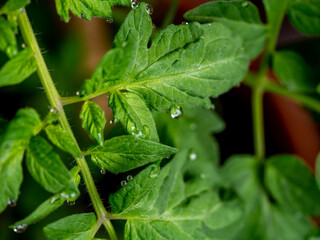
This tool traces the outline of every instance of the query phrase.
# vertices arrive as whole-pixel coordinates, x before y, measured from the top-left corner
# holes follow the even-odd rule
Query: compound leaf
[[[48,225],[44,228],[44,232],[47,237],[51,240],[55,240],[61,239],[65,240],[69,239],[78,240],[88,240],[92,239],[95,232],[96,218],[95,213],[85,213],[81,214],[77,214],[66,217]]]
[[[33,53],[30,49],[27,48],[20,52],[14,57],[4,64],[0,70],[0,87],[5,86],[14,85],[20,83],[31,75],[36,69],[36,62]]]
[[[121,136],[110,139],[104,142],[103,146],[97,146],[89,150],[88,152],[91,156],[92,161],[102,169],[106,169],[114,173],[124,172],[162,159],[168,157],[177,152],[177,149],[155,142],[141,139],[134,136]]]
[[[131,0],[56,0],[56,5],[57,11],[64,21],[68,22],[70,18],[69,15],[69,10],[78,17],[84,18],[90,21],[92,16],[98,17],[111,18],[112,14],[111,7],[116,5],[131,6]]]
[[[250,2],[242,0],[232,0],[230,1],[212,1],[199,6],[191,10],[184,15],[184,19],[191,21],[196,21],[204,23],[213,22],[221,22],[230,29],[235,36],[239,36],[243,39],[244,47],[251,60],[254,58],[262,51],[267,38],[267,29],[262,23],[260,19],[258,10],[255,5]]]
[[[158,111],[167,110],[175,106],[184,106],[189,105],[210,107],[209,97],[216,97],[227,91],[242,79],[247,69],[248,59],[243,49],[241,39],[234,37],[228,28],[219,23],[203,25],[196,23],[185,25],[175,26],[171,25],[156,35],[148,49],[148,44],[152,31],[152,25],[151,18],[146,10],[147,4],[141,3],[139,7],[132,10],[120,28],[114,42],[115,49],[107,53],[103,60],[103,64],[99,64],[91,79],[85,81],[80,92],[82,97],[89,98],[107,92],[129,92],[137,95],[144,100],[147,106]],[[125,52],[128,56],[119,71],[117,67]],[[108,58],[112,61],[104,61]],[[125,122],[125,118],[119,121]],[[141,125],[138,121],[135,125]],[[113,109],[116,113],[118,109]]]
[[[129,92],[128,93],[112,92],[110,96],[109,105],[114,111],[114,121],[116,122],[118,118],[123,126],[125,126],[126,131],[130,134],[144,138],[149,140],[158,142],[159,140],[154,120],[152,114],[149,109],[146,105],[144,100],[137,95]]]
[[[8,0],[3,6],[0,10],[0,14],[8,14],[12,12],[16,11],[24,7],[31,2],[29,1],[31,0]]]
[[[18,111],[14,119],[10,122],[1,136],[0,149],[0,213],[6,208],[8,201],[15,201],[18,199],[19,189],[22,182],[23,176],[22,167],[21,163],[23,158],[24,152],[27,145],[30,137],[41,128],[41,121],[37,113],[32,109],[28,108],[26,109],[22,109]]]
[[[303,164],[301,160],[294,156],[288,155],[281,155],[270,158],[267,162],[265,180],[266,184],[272,195],[283,208],[286,208],[292,211],[298,211],[307,215],[320,215],[320,208],[318,204],[320,200],[320,192],[317,186],[316,181],[311,171]]]
[[[99,144],[102,145],[104,140],[104,129],[106,122],[105,116],[103,111],[98,104],[95,103],[90,101],[86,101],[83,105],[80,115],[80,117],[82,120],[82,127],[88,132],[89,136]]]
[[[83,156],[82,155],[78,147],[72,138],[67,132],[67,131],[63,129],[61,125],[50,125],[45,128],[45,130],[47,135],[50,140],[57,146],[63,150],[69,153],[75,157],[77,158],[81,158]]]
[[[298,54],[292,51],[279,51],[274,54],[273,63],[273,67],[275,72],[283,84],[285,84],[290,90],[305,91],[313,91],[316,87],[316,82],[314,81],[314,77],[311,70],[307,64],[302,57]]]
[[[41,137],[37,136],[31,138],[29,146],[27,153],[27,166],[30,173],[34,179],[48,191],[54,193],[59,193],[63,191],[66,191],[72,195],[76,196],[79,191],[75,184],[72,180],[72,176],[61,160],[58,154],[54,153],[50,144],[44,139]]]
[[[185,171],[184,166],[188,158],[188,151],[182,151],[177,154],[173,160],[160,170],[160,163],[154,164],[146,168],[136,176],[125,186],[117,192],[109,197],[110,203],[116,218],[127,219],[125,230],[125,239],[174,239],[217,239],[224,239],[223,236],[228,235],[232,230],[231,225],[241,217],[241,209],[234,206],[236,200],[231,200],[227,202],[221,201],[218,195],[211,188],[207,181],[199,176],[191,180],[186,180],[184,177]]]

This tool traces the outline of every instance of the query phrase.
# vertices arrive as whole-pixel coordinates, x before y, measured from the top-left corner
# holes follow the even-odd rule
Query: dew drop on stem
[[[79,91],[77,91],[76,94],[78,97],[80,95]]]
[[[152,6],[148,4],[149,5],[145,5],[147,6],[145,7],[148,14],[151,15],[152,15],[153,11],[153,10]]]
[[[105,169],[101,169],[100,172],[100,173],[104,175],[105,173],[106,175],[106,170]]]
[[[130,181],[134,178],[133,177],[132,175],[128,175],[126,179],[128,180],[126,181]]]
[[[126,186],[127,185],[127,181],[126,180],[122,180],[121,182],[121,186]]]
[[[7,203],[8,206],[11,207],[15,207],[16,205],[16,201],[13,199],[9,199]]]
[[[13,230],[15,231],[13,232],[19,233],[23,233],[27,228],[27,224],[20,224],[22,225],[15,226]]]

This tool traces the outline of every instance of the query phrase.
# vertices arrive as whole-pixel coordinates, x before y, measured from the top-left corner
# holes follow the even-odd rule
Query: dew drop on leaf
[[[194,150],[190,150],[189,155],[190,156],[188,156],[190,161],[195,161],[197,158],[197,154]]]
[[[15,231],[13,232],[19,233],[23,233],[27,228],[27,224],[20,224],[22,225],[15,226],[13,230]]]
[[[171,117],[177,119],[182,117],[183,116],[183,112],[181,108],[182,107],[180,107],[176,105],[172,105],[170,109],[170,111]]]
[[[182,21],[182,25],[188,25],[188,22],[184,21],[183,23]]]
[[[146,4],[146,10],[149,15],[152,15],[153,11],[153,10],[152,6],[148,4],[147,6]]]
[[[109,23],[113,23],[113,19],[111,18],[106,18],[106,22]]]
[[[123,180],[121,182],[121,186],[126,186],[127,185],[127,181]]]
[[[74,206],[75,205],[75,201],[67,201],[67,204],[70,206]]]
[[[126,179],[128,180],[126,181],[129,181],[133,179],[133,176],[132,175],[128,175]]]
[[[16,205],[16,201],[13,199],[9,199],[7,203],[9,207],[15,207]]]
[[[137,0],[131,0],[132,5],[131,3],[132,10],[133,9],[138,8],[140,4]]]
[[[77,91],[76,94],[78,97],[80,95],[79,91]]]
[[[100,172],[100,173],[104,175],[105,173],[106,175],[106,170],[105,169],[101,169]]]

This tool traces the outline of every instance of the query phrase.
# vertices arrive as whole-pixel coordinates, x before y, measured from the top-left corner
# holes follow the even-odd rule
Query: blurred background
[[[84,80],[90,77],[101,58],[112,46],[113,37],[130,9],[126,7],[120,7],[114,8],[114,20],[112,24],[107,23],[104,19],[94,18],[89,22],[71,15],[70,23],[64,23],[56,13],[54,1],[38,0],[33,2],[26,8],[45,59],[61,96],[74,96]],[[310,168],[314,170],[315,159],[320,149],[320,115],[309,111],[292,101],[275,95],[265,94],[265,115],[266,147],[268,156],[280,153],[290,153],[300,155]],[[216,136],[220,145],[222,162],[234,154],[253,153],[252,125],[251,112],[251,90],[245,86],[241,85],[213,101],[216,106],[216,110],[222,117],[226,123],[226,129]],[[73,207],[65,204],[52,215],[35,225],[30,226],[25,233],[18,235],[7,227],[13,222],[26,216],[37,206],[50,196],[30,176],[26,170],[17,207],[6,209],[0,216],[0,239],[45,239],[42,230],[43,226],[68,214],[92,211],[89,198],[85,193],[84,186],[80,185],[82,195]],[[43,118],[50,109],[45,94],[35,73],[31,78],[18,85],[0,88],[0,117],[9,120],[13,118],[18,108],[34,107]],[[315,72],[316,76],[320,78],[320,37],[310,38],[297,33],[286,18],[282,27],[278,44],[278,48],[285,49],[293,49],[302,55]],[[117,190],[125,175],[101,174],[97,167],[90,165],[93,175],[102,198],[107,201],[109,193]],[[65,107],[75,134],[83,149],[87,148],[92,143],[82,128],[79,116],[81,103]],[[172,0],[151,0],[147,2],[153,6],[152,19],[158,30],[160,30]],[[122,134],[121,126],[112,126],[108,123],[112,118],[112,112],[107,106],[107,96],[101,96],[93,100],[105,110],[107,120],[106,137]],[[180,24],[184,21],[182,15],[187,11],[207,1],[203,0],[180,0],[173,23]],[[74,159],[58,150],[66,165],[70,168],[75,165]],[[252,1],[260,10],[262,21],[267,22],[261,1]],[[0,53],[0,67],[7,60],[5,54]],[[253,70],[257,68],[259,61],[259,57],[250,64]],[[117,227],[122,227],[123,223],[119,222]],[[276,77],[270,72],[271,76],[277,81]]]

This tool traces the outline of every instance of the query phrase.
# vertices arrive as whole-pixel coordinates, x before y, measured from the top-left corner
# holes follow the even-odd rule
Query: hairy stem
[[[50,104],[53,108],[57,110],[59,114],[59,120],[64,129],[67,131],[74,141],[79,150],[80,150],[79,146],[68,121],[62,105],[60,101],[60,96],[54,84],[45,62],[42,55],[31,25],[26,12],[25,9],[22,9],[18,17],[18,21],[21,32],[24,40],[26,44],[30,47],[34,54],[35,60],[36,58],[37,72],[39,77],[42,85],[43,86]],[[89,168],[84,157],[76,159],[78,165],[81,170],[82,176],[87,189],[95,211],[97,215],[99,220],[104,224],[109,226],[107,229],[112,240],[116,240],[117,238],[115,234],[111,224],[107,216],[107,212],[98,193],[95,185]]]

